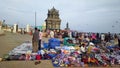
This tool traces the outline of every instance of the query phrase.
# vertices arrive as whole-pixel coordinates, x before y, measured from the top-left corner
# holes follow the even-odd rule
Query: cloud
[[[60,17],[62,20],[62,26],[61,24],[62,29],[65,28],[66,23],[69,22],[70,26],[70,28],[74,30],[75,29],[86,31],[101,31],[105,32],[112,31],[110,26],[113,26],[111,24],[115,21],[120,17],[120,1],[118,0],[73,0],[75,1],[71,0],[3,0],[5,1],[0,0],[0,9],[3,9],[0,12],[0,19],[6,19],[8,23],[14,24],[14,23],[19,21],[20,24],[28,23],[32,25],[34,25],[34,14],[36,10],[37,14],[37,25],[41,25],[47,17],[48,8],[49,9],[50,9],[54,6],[58,11],[59,9]],[[101,27],[105,28],[105,30],[104,31]],[[105,27],[109,26],[108,28]],[[94,26],[94,27],[91,26],[95,25]],[[89,25],[86,25],[87,24]]]

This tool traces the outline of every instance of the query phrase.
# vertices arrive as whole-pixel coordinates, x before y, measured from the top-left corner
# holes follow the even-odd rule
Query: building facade
[[[52,9],[48,10],[47,19],[45,20],[46,24],[46,30],[49,30],[47,29],[52,30],[60,30],[61,20],[59,17],[59,11],[57,10],[53,7]]]

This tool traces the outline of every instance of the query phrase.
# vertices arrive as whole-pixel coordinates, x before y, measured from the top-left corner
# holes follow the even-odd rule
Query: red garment
[[[41,60],[42,56],[41,58],[41,55],[36,55],[36,60]]]
[[[84,62],[86,64],[88,61],[88,59],[86,58],[82,58],[82,62]]]

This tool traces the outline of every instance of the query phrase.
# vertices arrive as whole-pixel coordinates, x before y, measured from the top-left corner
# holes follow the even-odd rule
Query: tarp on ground
[[[26,51],[31,51],[32,53],[32,42],[27,42],[29,41],[25,42],[19,46],[18,46],[11,51],[10,50],[9,55],[15,55],[26,54],[28,52]]]

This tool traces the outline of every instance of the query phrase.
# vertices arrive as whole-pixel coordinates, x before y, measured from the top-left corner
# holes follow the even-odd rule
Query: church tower
[[[48,10],[47,19],[45,20],[46,24],[46,29],[55,30],[60,30],[61,20],[59,17],[59,11],[57,10],[53,7],[52,9]]]

